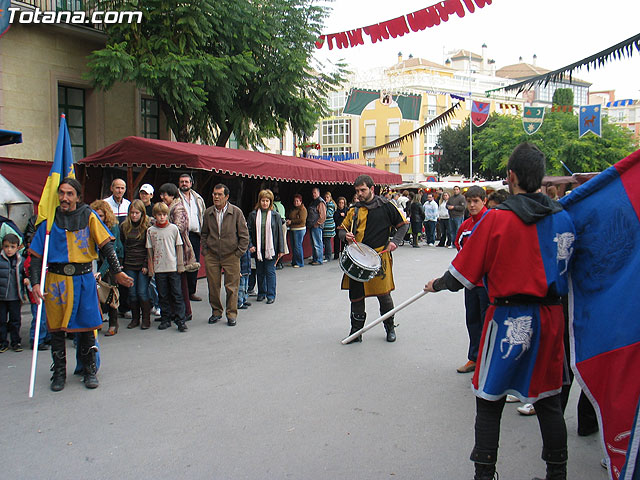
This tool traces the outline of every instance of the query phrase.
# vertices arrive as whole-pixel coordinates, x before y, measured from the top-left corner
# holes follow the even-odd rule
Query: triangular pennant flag
[[[543,122],[544,112],[544,107],[525,107],[523,114],[523,124],[525,132],[530,135],[534,134],[541,126]]]
[[[591,130],[596,136],[601,136],[601,105],[590,105],[588,106],[581,106],[579,109],[579,137],[581,137]]]

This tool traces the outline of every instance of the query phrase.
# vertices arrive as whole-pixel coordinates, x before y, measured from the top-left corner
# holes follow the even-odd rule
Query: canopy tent
[[[260,179],[321,184],[337,184],[352,183],[359,174],[369,174],[376,184],[386,185],[401,182],[401,175],[369,167],[340,162],[272,154],[253,151],[144,138],[131,136],[123,139],[83,159],[79,163],[89,166],[136,167],[169,167],[211,171],[222,174]]]

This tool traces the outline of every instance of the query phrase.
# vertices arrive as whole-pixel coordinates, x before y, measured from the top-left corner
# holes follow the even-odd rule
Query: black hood
[[[387,199],[378,195],[374,195],[374,197],[368,202],[357,202],[353,205],[356,207],[363,207],[369,210],[372,210],[376,208],[380,207],[386,203],[388,203]]]
[[[545,217],[563,210],[562,205],[558,202],[553,200],[541,193],[527,193],[510,196],[503,202],[494,208],[513,211],[525,224],[532,224],[536,223]]]
[[[86,204],[82,203],[78,203],[75,210],[68,212],[64,212],[58,207],[56,208],[55,217],[55,224],[60,228],[69,231],[76,231],[84,229],[88,225],[90,216],[92,209]]]

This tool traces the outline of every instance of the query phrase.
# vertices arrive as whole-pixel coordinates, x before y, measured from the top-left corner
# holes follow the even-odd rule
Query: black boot
[[[351,335],[359,330],[364,327],[365,322],[366,318],[366,313],[357,313],[351,312],[351,330],[349,335]],[[362,337],[361,335],[348,342],[348,344],[362,342]]]
[[[541,479],[538,477],[536,477],[532,480],[566,480],[567,476],[566,463],[547,463],[547,471],[545,479]]]
[[[131,322],[127,325],[127,329],[132,329],[138,327],[140,324],[140,316],[141,314],[140,305],[137,301],[135,302],[130,302],[130,305],[132,316]]]
[[[51,368],[53,374],[51,378],[51,390],[57,392],[63,390],[66,382],[66,360],[65,337],[64,332],[54,332],[51,339],[52,357],[53,362]]]
[[[475,471],[474,480],[493,480],[498,478],[495,467],[495,464],[487,464],[475,463]]]
[[[86,388],[93,389],[97,388],[99,384],[96,374],[97,374],[96,354],[98,349],[95,345],[94,333],[91,331],[89,332],[83,332],[80,339],[80,344],[79,346],[81,354],[81,359],[83,366],[83,380]]]
[[[396,340],[395,327],[394,322],[394,318],[393,316],[383,322],[387,334],[386,338],[387,342],[395,342]]]

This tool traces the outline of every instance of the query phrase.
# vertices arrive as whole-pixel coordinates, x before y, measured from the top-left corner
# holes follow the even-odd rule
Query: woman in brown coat
[[[306,208],[302,203],[302,195],[296,194],[293,199],[294,207],[289,213],[286,223],[291,232],[292,250],[292,266],[295,268],[304,267],[303,241],[306,230],[306,226],[307,212]]]

